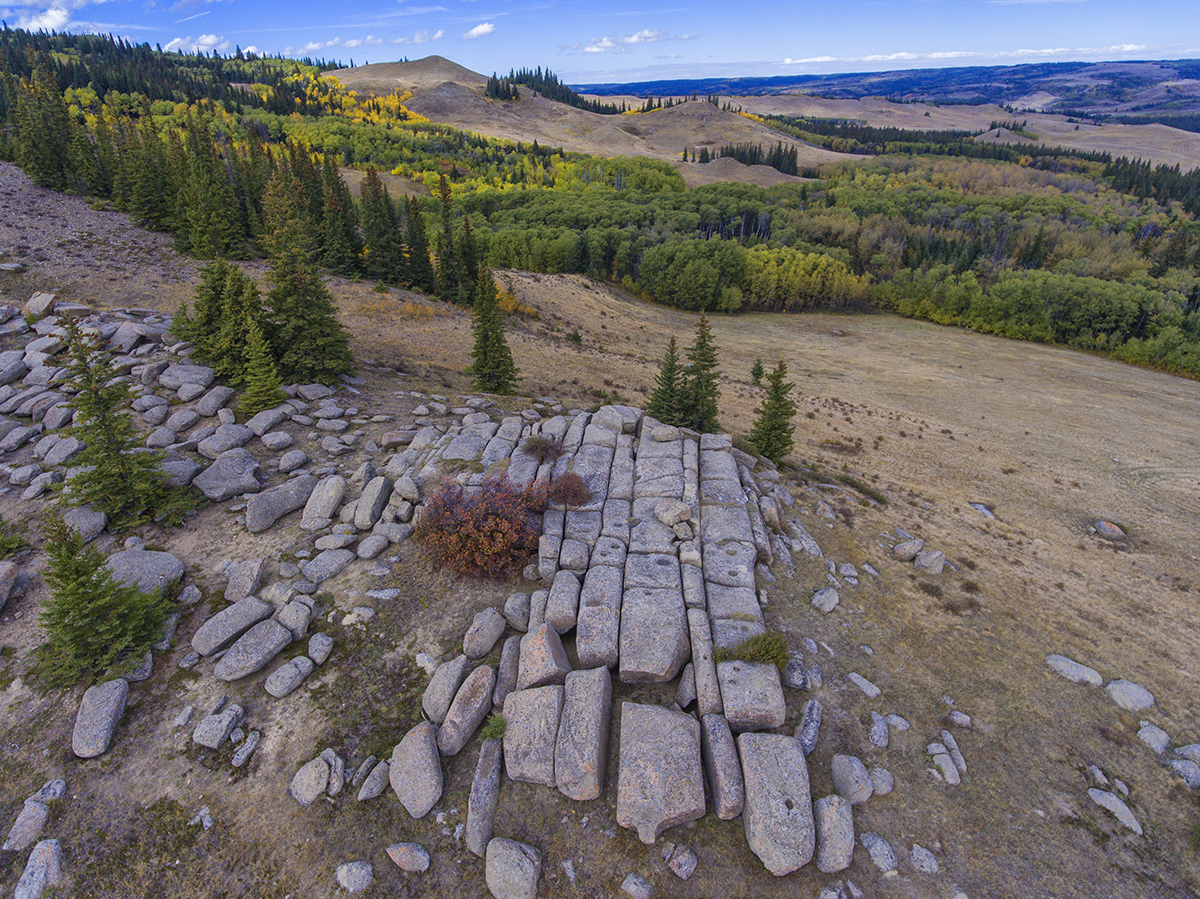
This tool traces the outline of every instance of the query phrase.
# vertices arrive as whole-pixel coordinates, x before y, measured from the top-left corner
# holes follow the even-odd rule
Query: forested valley
[[[641,158],[598,159],[538,145],[486,138],[428,122],[405,107],[409,96],[361,97],[341,87],[325,61],[171,53],[109,37],[5,31],[0,34],[0,157],[17,163],[41,186],[77,193],[131,214],[144,226],[171,232],[179,249],[201,259],[264,255],[264,201],[273,180],[300,184],[312,253],[333,274],[411,287],[470,306],[482,267],[577,273],[618,283],[649,300],[689,310],[719,312],[879,309],[1016,338],[1063,344],[1174,372],[1200,375],[1200,172],[1068,152],[981,152],[966,136],[951,132],[867,133],[852,136],[880,156],[823,166],[811,176],[769,188],[727,183],[688,189],[675,165]],[[381,170],[409,179],[413,197],[391,197],[378,175]],[[366,170],[360,198],[353,197],[341,175],[348,166]],[[824,126],[808,131],[817,143],[852,138]],[[805,129],[802,122],[779,122],[781,136]]]

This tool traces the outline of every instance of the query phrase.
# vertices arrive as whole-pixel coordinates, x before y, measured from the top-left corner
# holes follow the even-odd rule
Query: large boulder
[[[463,644],[463,651],[470,659],[481,659],[489,653],[505,630],[506,620],[494,607],[488,607],[475,615],[464,637]]]
[[[200,656],[208,656],[230,644],[257,623],[271,616],[275,610],[272,605],[253,596],[247,596],[219,612],[203,624],[192,637],[191,646]]]
[[[469,675],[458,690],[446,716],[438,731],[438,748],[442,756],[454,756],[464,747],[482,723],[492,705],[492,696],[496,681],[495,669],[490,666],[480,666]]]
[[[679,674],[691,654],[686,612],[681,588],[640,588],[625,589],[622,602],[619,641],[619,662],[620,680],[624,683],[653,683],[670,681]]]
[[[347,484],[346,479],[340,475],[331,475],[318,482],[305,504],[300,527],[306,531],[317,531],[329,526],[345,495]]]
[[[496,739],[489,739],[482,742],[469,796],[464,836],[467,849],[477,856],[484,858],[488,842],[492,839],[494,817],[498,803],[502,757],[502,742]]]
[[[237,641],[214,666],[213,675],[219,681],[233,681],[257,672],[292,642],[293,636],[290,630],[273,619],[268,619],[255,625],[241,637]]]
[[[438,726],[443,722],[452,703],[468,673],[469,661],[466,655],[462,655],[439,665],[434,672],[422,698],[422,709],[426,717]]]
[[[806,759],[798,740],[783,735],[743,733],[737,739],[741,757],[746,794],[743,820],[748,845],[770,872],[777,876],[783,876],[810,862],[815,852],[815,827]]]
[[[124,711],[130,685],[125,679],[119,678],[90,687],[84,694],[77,715],[72,738],[72,751],[79,758],[94,758],[107,751],[116,727]]]
[[[555,787],[555,754],[556,740],[564,699],[564,687],[555,685],[511,692],[505,702],[505,726],[503,746],[506,771],[510,780]]]
[[[419,819],[427,815],[442,795],[443,780],[436,738],[436,728],[425,720],[410,730],[395,748],[390,762],[389,777],[391,786],[401,803],[412,817]]]
[[[224,501],[241,494],[257,492],[262,488],[256,476],[260,465],[244,447],[238,447],[224,452],[206,469],[192,479],[191,483],[210,500],[216,502]]]
[[[162,387],[173,390],[177,390],[186,384],[194,384],[207,388],[215,378],[215,372],[210,367],[190,364],[176,364],[170,366],[159,375],[159,383]]]
[[[205,438],[198,443],[196,450],[199,454],[207,458],[215,460],[229,450],[241,447],[255,435],[248,428],[235,424],[221,424],[213,434]]]
[[[554,765],[555,778],[558,789],[569,798],[581,801],[597,798],[603,790],[607,765],[612,696],[611,675],[606,666],[571,672],[566,677],[563,707],[556,742]]]
[[[293,478],[275,487],[270,488],[251,497],[247,502],[245,517],[247,530],[253,533],[260,533],[271,527],[279,518],[305,506],[317,482],[315,477],[306,475]]]
[[[184,563],[177,557],[170,553],[137,549],[128,549],[115,553],[107,558],[107,564],[115,579],[124,584],[134,586],[143,592],[158,594],[167,593],[180,582],[184,574]]]
[[[717,663],[717,672],[725,716],[732,731],[738,733],[747,731],[768,730],[780,727],[786,718],[786,708],[778,669],[774,664],[761,662],[757,663],[735,660]]]
[[[534,899],[537,894],[537,884],[541,870],[541,852],[534,847],[504,838],[494,838],[488,844],[486,852],[485,879],[489,890],[496,899]]]
[[[557,631],[548,624],[542,624],[527,633],[521,638],[517,684],[517,690],[554,684],[563,684],[571,668]]]
[[[813,809],[816,832],[816,857],[818,869],[824,873],[835,873],[850,867],[855,844],[852,807],[849,801],[838,795],[830,795],[813,803]]]
[[[693,717],[661,707],[624,702],[621,713],[617,804],[617,821],[621,826],[636,830],[643,843],[653,844],[663,829],[704,817],[705,801],[700,742],[700,725]]]

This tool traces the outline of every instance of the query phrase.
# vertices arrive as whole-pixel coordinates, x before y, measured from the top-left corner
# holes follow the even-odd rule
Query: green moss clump
[[[773,664],[782,671],[788,663],[789,659],[787,644],[784,635],[777,633],[766,633],[750,637],[734,648],[716,650],[713,657],[715,662],[740,660],[748,662]]]

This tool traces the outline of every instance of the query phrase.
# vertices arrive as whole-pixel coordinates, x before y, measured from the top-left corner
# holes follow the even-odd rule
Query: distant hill
[[[486,85],[487,77],[438,55],[432,55],[423,59],[405,62],[381,63],[334,70],[328,73],[337,78],[347,88],[365,93],[388,94],[410,90],[414,92],[430,89],[444,83],[449,82],[473,88],[481,88]]]

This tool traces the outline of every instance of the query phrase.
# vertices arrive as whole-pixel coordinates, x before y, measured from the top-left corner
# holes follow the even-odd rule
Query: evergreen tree
[[[764,365],[761,357],[758,357],[753,364],[750,373],[752,383],[757,386],[761,386],[762,379],[764,375],[765,371]]]
[[[499,307],[496,287],[491,271],[483,266],[480,276],[473,314],[474,347],[471,354],[472,363],[466,370],[473,380],[474,387],[479,390],[499,394],[509,393],[518,378],[519,372],[514,363],[504,332],[504,316]]]
[[[438,289],[437,277],[431,259],[427,234],[419,203],[416,197],[412,197],[409,204],[406,225],[406,241],[408,252],[412,288],[433,295]]]
[[[205,360],[221,378],[235,385],[242,385],[246,381],[249,335],[246,322],[251,319],[261,329],[265,316],[262,300],[256,284],[237,267],[231,266],[224,290],[219,329]]]
[[[246,361],[244,379],[247,388],[239,400],[238,406],[246,415],[253,415],[260,411],[278,406],[286,400],[275,362],[260,326],[253,316],[246,314],[244,321],[246,340]]]
[[[436,194],[440,202],[441,224],[440,240],[436,249],[437,255],[437,287],[436,294],[439,299],[454,301],[458,292],[458,281],[455,275],[457,255],[455,247],[452,212],[452,198],[449,180],[441,174]]]
[[[129,403],[131,391],[129,382],[118,378],[109,353],[104,350],[98,336],[85,336],[71,320],[66,323],[67,358],[66,383],[75,393],[68,403],[75,411],[76,423],[66,430],[84,444],[76,460],[87,471],[70,479],[63,488],[73,504],[90,504],[107,515],[110,527],[118,532],[151,520],[161,520],[173,525],[180,522],[189,505],[184,491],[166,486],[161,453],[147,451],[139,444],[138,435],[129,416],[120,409]]]
[[[173,603],[166,595],[145,593],[116,581],[103,556],[94,546],[85,546],[80,535],[57,516],[50,517],[43,530],[49,563],[42,576],[52,593],[39,609],[39,624],[44,630],[48,641],[37,650],[37,673],[51,686],[70,686],[82,677],[95,678],[106,677],[139,660],[140,654],[161,637],[162,627]]]
[[[703,433],[716,432],[717,426],[719,389],[718,382],[720,375],[715,347],[707,318],[702,312],[697,325],[694,341],[686,351],[688,364],[681,393],[681,425]]]
[[[477,243],[468,217],[464,216],[461,232],[456,244],[454,278],[457,284],[454,300],[460,306],[471,307],[476,303],[482,276]]]
[[[681,422],[681,404],[682,372],[675,338],[672,334],[666,352],[661,363],[655,389],[651,394],[645,413],[665,424],[678,426]]]
[[[794,383],[785,381],[787,373],[786,363],[781,359],[777,366],[767,377],[767,396],[757,410],[757,417],[751,431],[750,440],[761,455],[778,464],[791,452],[794,444],[793,438],[794,428],[790,423],[797,409],[788,394],[795,387]]]
[[[189,317],[186,305],[172,322],[171,334],[179,339],[193,342],[196,356],[203,360],[207,359],[219,332],[226,284],[234,265],[222,259],[217,259],[200,268],[201,279],[194,295],[194,314]]]
[[[277,176],[268,188],[264,206],[268,231],[265,238],[268,248],[269,271],[267,277],[272,286],[268,299],[269,338],[281,375],[285,380],[330,382],[352,367],[347,333],[338,320],[336,307],[321,277],[315,258],[310,223],[306,216],[306,199],[301,185],[293,179]]]

